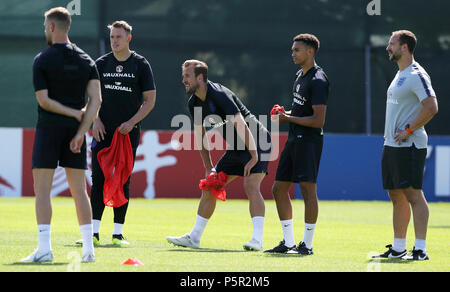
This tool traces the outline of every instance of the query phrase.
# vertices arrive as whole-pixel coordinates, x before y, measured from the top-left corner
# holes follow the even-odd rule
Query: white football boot
[[[51,250],[45,251],[41,251],[37,249],[32,253],[28,257],[21,259],[21,262],[49,262],[53,261],[53,255]]]
[[[261,251],[263,248],[262,243],[257,240],[253,238],[251,240],[243,245],[243,248],[248,251]]]
[[[177,246],[179,246],[191,248],[199,248],[200,243],[197,243],[195,242],[191,239],[189,234],[185,234],[185,235],[178,237],[169,237],[171,236],[166,237],[166,238],[170,244],[171,243]]]

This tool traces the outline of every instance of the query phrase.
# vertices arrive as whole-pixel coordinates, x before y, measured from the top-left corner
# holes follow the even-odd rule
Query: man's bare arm
[[[250,161],[245,165],[244,170],[244,176],[250,175],[251,169],[258,163],[258,158],[256,144],[254,137],[252,134],[241,113],[239,112],[233,116],[233,120],[232,121],[236,129],[238,136],[241,138],[251,155]]]
[[[97,116],[102,100],[101,95],[100,84],[100,80],[93,79],[88,82],[87,88],[86,92],[88,96],[88,103],[84,113],[83,118],[80,124],[77,132],[70,144],[71,151],[75,153],[79,153],[82,145],[84,141],[84,136],[89,129],[93,121]]]
[[[53,99],[49,98],[47,89],[43,89],[35,92],[37,101],[41,108],[42,108],[47,111],[58,114],[74,118],[78,120],[79,121],[81,121],[83,116],[83,111],[68,107]]]
[[[317,128],[321,128],[324,126],[326,114],[326,110],[327,106],[325,105],[314,105],[312,106],[313,110],[313,115],[309,116],[301,117],[292,116],[289,114],[285,114],[281,113],[279,114],[280,124],[285,122],[289,122],[297,124],[308,127]]]
[[[423,106],[415,120],[409,125],[410,132],[413,132],[418,129],[426,125],[438,112],[438,105],[436,97],[430,96],[421,101]],[[400,145],[401,142],[406,139],[411,135],[407,130],[397,129],[397,133],[394,138],[396,142]]]
[[[150,90],[143,92],[143,99],[144,101],[140,108],[132,118],[126,122],[122,123],[122,124],[119,128],[119,132],[122,134],[126,134],[130,132],[136,124],[145,118],[151,111],[154,107],[156,100],[156,90]]]
[[[201,159],[202,157],[203,164],[206,170],[206,175],[212,171],[213,167],[213,166],[210,154],[208,141],[204,139],[206,133],[204,128],[203,125],[194,125],[194,130],[195,142],[200,153]],[[206,143],[206,145],[203,144]]]

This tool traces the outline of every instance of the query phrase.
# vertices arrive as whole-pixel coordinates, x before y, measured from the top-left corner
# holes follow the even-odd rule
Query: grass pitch
[[[166,241],[165,236],[177,236],[190,232],[194,223],[198,203],[198,199],[131,199],[123,234],[132,246],[125,248],[116,248],[111,245],[113,213],[111,208],[105,209],[100,232],[101,245],[95,248],[96,262],[80,264],[81,248],[73,243],[80,237],[73,199],[69,198],[53,198],[52,243],[54,258],[53,263],[32,264],[20,263],[20,259],[31,253],[37,246],[37,233],[35,219],[34,198],[0,198],[0,255],[0,272],[29,271],[80,271],[84,272],[105,271],[188,272],[287,272],[322,271],[450,271],[450,256],[448,252],[450,239],[450,203],[429,203],[430,215],[427,239],[427,250],[431,260],[422,262],[383,259],[377,261],[370,258],[373,253],[386,251],[384,246],[393,240],[391,202],[319,201],[319,217],[313,244],[315,254],[311,256],[283,255],[272,255],[259,252],[245,252],[241,245],[251,239],[252,225],[248,210],[248,200],[218,201],[216,210],[203,235],[200,250],[173,247]],[[264,249],[273,248],[283,237],[274,201],[266,201],[266,217],[264,235]],[[298,243],[303,237],[303,201],[293,200],[295,238]],[[126,266],[120,265],[125,259],[137,257],[145,266]],[[411,217],[407,240],[408,251],[414,244],[414,231]]]

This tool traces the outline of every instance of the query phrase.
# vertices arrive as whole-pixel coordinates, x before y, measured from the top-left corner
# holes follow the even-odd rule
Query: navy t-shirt
[[[292,116],[300,117],[311,116],[313,115],[313,105],[326,105],[327,103],[329,91],[329,81],[324,71],[319,66],[315,65],[304,76],[302,70],[297,71],[297,77],[294,83],[293,90],[293,99],[291,113]],[[323,135],[323,130],[319,128],[306,127],[295,123],[289,123],[289,133],[288,140],[292,139],[300,135],[308,135],[319,136]]]
[[[207,91],[205,101],[203,101],[194,94],[189,98],[188,105],[189,111],[196,125],[204,125],[206,130],[215,130],[219,132],[227,142],[230,148],[228,149],[241,150],[241,146],[245,147],[244,143],[237,134],[235,127],[231,123],[229,118],[239,112],[240,112],[246,121],[255,139],[258,139],[260,131],[267,131],[263,125],[255,118],[238,97],[228,88],[218,83],[214,83],[208,80],[207,85]],[[227,128],[232,129],[233,137],[227,137]],[[195,112],[200,112],[201,109],[201,115],[196,116]]]
[[[142,56],[133,51],[128,60],[122,61],[118,61],[112,52],[111,52],[95,60],[99,71],[102,88],[102,104],[100,110],[99,115],[107,131],[109,130],[113,132],[118,126],[127,121],[135,115],[143,103],[143,92],[156,89],[152,70],[148,61]]]
[[[34,60],[33,69],[33,83],[35,91],[47,89],[49,98],[53,99],[64,105],[78,110],[83,108],[86,103],[85,98],[86,88],[89,81],[90,80],[99,78],[95,63],[91,57],[73,43],[66,43],[64,44],[54,44],[37,55]],[[51,112],[45,110],[38,105],[38,116],[37,127],[52,127],[61,126],[78,127],[79,123],[75,118],[69,117]]]

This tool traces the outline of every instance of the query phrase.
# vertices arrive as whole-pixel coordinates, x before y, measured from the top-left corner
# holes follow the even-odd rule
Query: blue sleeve
[[[200,117],[200,119],[196,119],[195,116],[195,109],[193,97],[191,95],[191,97],[188,102],[188,106],[189,112],[194,123],[194,125],[202,125],[203,123],[203,116]]]
[[[225,114],[226,115],[231,115],[233,116],[240,111],[237,105],[233,100],[232,96],[230,96],[224,92],[219,92],[215,94],[214,95],[213,100],[217,107],[219,107]]]
[[[47,81],[45,75],[45,73],[42,67],[41,53],[35,57],[33,65],[33,83],[35,91],[43,90],[44,89],[48,89]]]

